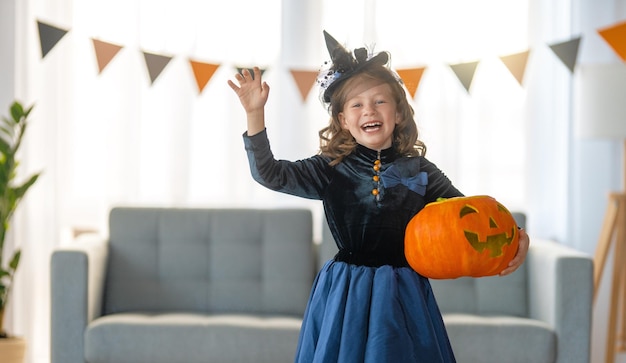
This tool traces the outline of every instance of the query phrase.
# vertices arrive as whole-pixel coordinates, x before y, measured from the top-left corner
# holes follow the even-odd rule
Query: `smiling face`
[[[394,129],[400,118],[397,111],[396,102],[392,94],[391,87],[386,83],[366,81],[349,92],[342,110],[338,115],[339,120],[343,129],[348,130],[357,143],[374,150],[380,150],[388,148],[392,146]]]

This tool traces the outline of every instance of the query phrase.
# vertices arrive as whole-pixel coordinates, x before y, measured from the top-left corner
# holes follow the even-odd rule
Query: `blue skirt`
[[[297,363],[327,363],[332,362],[387,363],[451,363],[455,360],[441,315],[428,280],[407,267],[382,266],[378,267],[360,266],[329,260],[316,277],[304,316],[295,361]]]

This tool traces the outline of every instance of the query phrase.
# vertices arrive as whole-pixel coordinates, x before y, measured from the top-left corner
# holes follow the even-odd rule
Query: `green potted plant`
[[[19,248],[11,252],[5,250],[5,239],[13,213],[21,200],[30,187],[38,180],[39,172],[27,178],[25,182],[16,183],[17,169],[19,163],[16,159],[16,155],[19,149],[28,124],[28,118],[33,106],[26,109],[18,102],[14,102],[10,107],[10,117],[2,117],[0,124],[0,347],[4,346],[12,352],[0,350],[0,356],[4,359],[11,359],[10,355],[16,356],[15,362],[23,361],[24,342],[11,337],[3,328],[3,318],[9,299],[14,277],[20,261],[21,252]],[[12,350],[16,347],[22,351],[15,354]]]

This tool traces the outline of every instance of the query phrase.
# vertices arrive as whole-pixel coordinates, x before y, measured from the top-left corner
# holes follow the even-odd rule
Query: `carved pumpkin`
[[[405,237],[405,255],[410,266],[417,272],[426,277],[437,279],[447,279],[465,276],[478,277],[497,275],[505,268],[515,255],[518,247],[519,238],[518,227],[512,215],[505,207],[490,196],[471,196],[446,199],[427,204],[407,225]]]

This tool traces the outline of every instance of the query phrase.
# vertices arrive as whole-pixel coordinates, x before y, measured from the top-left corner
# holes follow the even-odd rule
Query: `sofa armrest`
[[[530,317],[546,322],[555,329],[558,338],[557,363],[566,363],[589,362],[590,356],[590,349],[593,285],[593,263],[590,256],[566,246],[547,240],[534,240],[531,244],[526,260],[528,273],[529,311]]]
[[[107,240],[95,234],[86,234],[78,237],[71,246],[56,249],[51,255],[51,363],[84,363],[84,334],[87,324],[94,319],[101,315],[101,307],[108,253]]]

